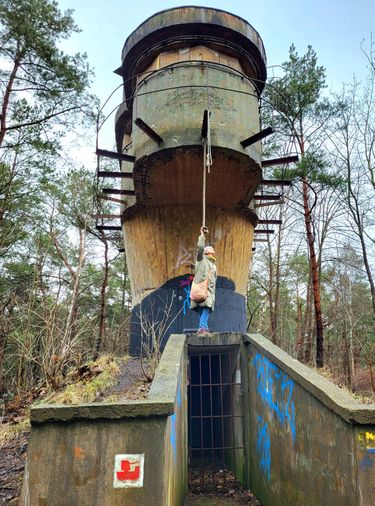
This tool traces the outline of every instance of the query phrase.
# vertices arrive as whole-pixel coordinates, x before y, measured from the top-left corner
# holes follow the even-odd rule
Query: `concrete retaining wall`
[[[361,405],[348,394],[289,356],[260,335],[215,334],[204,339],[192,336],[172,335],[165,349],[147,400],[67,406],[45,405],[32,408],[31,415],[32,428],[25,476],[20,505],[40,506],[105,506],[128,505],[182,506],[187,488],[187,346],[211,349],[232,346],[239,346],[241,377],[235,378],[242,383],[241,395],[235,398],[232,412],[243,413],[243,427],[236,427],[236,445],[245,447],[244,457],[228,462],[239,479],[256,494],[264,506],[326,506],[369,506],[375,503],[375,405]]]
[[[245,396],[245,436],[248,459],[247,483],[264,505],[312,505],[369,506],[375,503],[375,405],[362,405],[350,395],[285,353],[260,335],[249,335],[244,338],[247,349],[243,351],[243,363],[247,362],[248,374],[243,376]]]
[[[187,421],[186,390],[186,349],[184,336],[171,336],[162,358],[148,399],[141,401],[127,401],[120,403],[103,403],[68,406],[46,405],[31,408],[32,427],[25,476],[20,504],[34,506],[80,506],[153,505],[157,506],[182,505],[187,486],[187,453],[186,430]]]
[[[165,349],[151,388],[149,396],[150,400],[174,398],[174,412],[168,419],[164,436],[164,446],[165,470],[164,477],[165,489],[163,506],[178,506],[183,504],[187,489],[188,477],[188,422],[187,415],[188,411],[187,398],[187,350],[184,335],[172,335]],[[158,504],[153,502],[149,504]]]

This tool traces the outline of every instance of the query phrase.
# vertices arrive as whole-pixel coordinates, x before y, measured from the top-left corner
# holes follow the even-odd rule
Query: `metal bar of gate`
[[[210,398],[210,403],[211,433],[211,448],[212,446],[211,455],[211,462],[213,465],[214,461],[214,448],[213,450],[214,444],[214,434],[213,413],[212,392],[212,382],[211,384],[212,376],[212,368],[211,355],[209,355],[209,376],[210,384],[209,388]]]
[[[234,464],[236,460],[236,451],[245,449],[240,445],[235,445],[235,420],[244,418],[242,414],[224,413],[224,386],[228,392],[227,399],[228,403],[227,408],[233,409],[236,388],[234,364],[232,353],[205,353],[190,356],[189,377],[190,390],[189,395],[189,433],[190,437],[189,452],[191,465],[197,461],[197,454],[200,455],[200,463],[205,464],[206,457],[211,456],[211,464],[220,464],[225,466],[225,451],[232,451]],[[193,448],[193,428],[200,428],[200,437],[194,439],[198,446]],[[202,382],[207,376],[203,374],[203,365],[208,368],[208,381]],[[217,356],[218,370],[214,368],[213,356]],[[211,437],[204,433],[205,427],[211,429]],[[193,406],[199,407],[199,413],[193,413]],[[209,408],[209,414],[203,414],[203,407]],[[208,392],[209,400],[203,393],[204,386]],[[218,372],[218,381],[213,381]],[[193,425],[194,419],[198,425]],[[192,369],[194,370],[195,377],[193,377]],[[226,441],[226,432],[228,436]]]

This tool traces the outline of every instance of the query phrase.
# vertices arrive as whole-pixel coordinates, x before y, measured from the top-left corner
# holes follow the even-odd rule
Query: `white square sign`
[[[119,454],[115,455],[114,476],[114,482],[113,484],[114,488],[143,487],[144,465],[144,454]]]

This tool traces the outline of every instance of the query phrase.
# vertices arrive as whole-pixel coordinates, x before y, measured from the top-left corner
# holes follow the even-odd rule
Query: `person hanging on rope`
[[[200,234],[197,245],[197,257],[195,265],[195,275],[192,284],[190,295],[191,300],[190,305],[190,309],[195,310],[199,315],[199,324],[198,335],[209,334],[208,321],[210,314],[214,309],[217,273],[216,270],[216,260],[214,248],[205,244],[206,240],[205,235],[209,234],[207,227],[202,226],[200,230]]]

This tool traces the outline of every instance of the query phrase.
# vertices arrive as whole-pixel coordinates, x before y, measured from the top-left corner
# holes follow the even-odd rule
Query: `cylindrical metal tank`
[[[254,230],[257,220],[252,204],[252,197],[261,180],[261,146],[259,141],[244,149],[240,142],[259,131],[259,99],[266,77],[266,59],[262,42],[257,32],[244,19],[220,10],[198,7],[181,7],[157,13],[138,27],[126,40],[122,54],[122,65],[119,70],[124,80],[124,102],[116,114],[116,137],[118,150],[134,156],[136,163],[123,162],[122,170],[133,171],[133,181],[123,181],[123,189],[136,190],[122,213],[123,232],[132,292],[133,309],[130,352],[135,353],[141,349],[142,338],[158,338],[164,345],[170,333],[191,331],[197,328],[198,316],[188,309],[189,287],[193,271],[196,243],[202,221],[202,181],[203,169],[202,122],[205,109],[211,111],[210,124],[213,165],[207,177],[207,225],[210,231],[208,241],[216,250],[218,275],[216,307],[210,319],[211,331],[244,331],[246,327],[246,291]],[[139,120],[147,124],[158,137],[153,139],[140,125]]]

